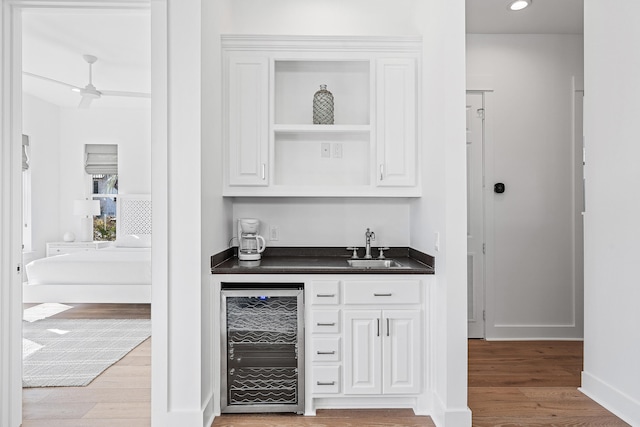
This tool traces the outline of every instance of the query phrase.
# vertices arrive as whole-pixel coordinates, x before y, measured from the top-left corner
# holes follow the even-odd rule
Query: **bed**
[[[61,302],[74,303],[151,303],[151,201],[149,195],[118,195],[118,204],[116,240],[111,246],[91,251],[78,252],[53,256],[32,261],[26,265],[27,282],[23,285],[23,302],[28,303]]]

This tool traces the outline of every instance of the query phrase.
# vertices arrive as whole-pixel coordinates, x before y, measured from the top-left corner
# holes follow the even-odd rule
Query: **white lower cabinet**
[[[345,344],[344,358],[345,362],[345,376],[344,394],[408,394],[419,393],[421,388],[420,345],[420,310],[344,310]]]
[[[307,327],[308,351],[312,354],[307,354],[310,385],[307,398],[309,412],[314,413],[316,407],[368,407],[375,395],[382,406],[413,406],[415,411],[426,399],[426,359],[425,349],[426,335],[425,313],[426,299],[425,281],[413,277],[393,278],[359,276],[342,280],[312,280],[305,290],[310,305]]]

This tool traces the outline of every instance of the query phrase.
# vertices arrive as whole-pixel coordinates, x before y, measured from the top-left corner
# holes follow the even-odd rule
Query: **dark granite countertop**
[[[239,261],[236,255],[237,248],[231,248],[211,257],[211,274],[434,274],[435,259],[431,256],[410,248],[392,248],[385,251],[385,258],[395,260],[401,267],[359,268],[349,266],[346,260],[350,259],[351,253],[342,247],[267,247],[260,261]],[[372,255],[377,256],[378,252],[377,248],[372,248]],[[363,254],[363,249],[359,250],[361,258]]]

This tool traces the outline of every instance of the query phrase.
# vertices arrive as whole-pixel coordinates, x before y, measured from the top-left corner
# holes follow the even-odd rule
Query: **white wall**
[[[640,15],[640,4],[632,3],[615,8],[601,1],[585,0],[585,106],[586,190],[587,210],[585,216],[585,331],[582,391],[632,425],[640,425],[640,341],[638,337],[640,290],[637,267],[640,256],[640,227],[638,223],[640,169],[637,164],[640,154],[637,131],[640,107],[637,101],[640,96],[640,52],[637,47],[640,31],[636,18]]]
[[[201,296],[202,323],[201,395],[204,421],[211,418],[213,410],[213,399],[220,397],[218,391],[213,389],[213,347],[211,329],[219,327],[219,319],[214,317],[210,301],[212,300],[210,278],[210,256],[226,249],[231,235],[232,209],[231,200],[222,197],[222,172],[223,167],[222,144],[222,112],[221,108],[222,90],[220,30],[222,17],[220,11],[222,4],[209,1],[202,4],[203,13],[202,40],[203,51],[208,53],[202,57],[202,74],[208,77],[202,80],[202,108],[207,114],[208,120],[202,120],[201,172],[202,234],[205,238],[201,241],[202,277],[202,291]]]
[[[471,414],[467,407],[466,392],[467,385],[466,228],[466,146],[465,142],[464,21],[464,1],[445,1],[421,2],[412,13],[417,24],[424,27],[423,40],[422,108],[420,112],[423,144],[421,148],[423,197],[411,202],[410,215],[410,246],[436,256],[436,285],[433,290],[431,311],[434,335],[432,339],[434,401],[432,417],[437,425],[471,426]],[[435,252],[436,232],[440,240],[440,250]]]
[[[46,242],[61,240],[62,235],[59,224],[60,179],[59,175],[60,147],[60,109],[56,106],[28,94],[23,94],[23,133],[30,136],[30,167],[32,196],[32,249],[34,253],[32,259],[45,257]]]
[[[30,146],[32,185],[33,250],[36,258],[45,256],[46,242],[61,241],[65,232],[69,231],[81,236],[79,218],[73,215],[73,200],[89,197],[91,180],[84,170],[84,144],[118,144],[119,178],[119,192],[123,194],[149,194],[151,190],[151,163],[150,110],[142,109],[118,110],[94,108],[87,109],[61,108],[25,93],[23,97],[23,132],[30,136]]]
[[[91,180],[84,170],[84,144],[118,144],[118,176],[119,192],[123,194],[149,194],[151,190],[151,163],[150,110],[136,109],[108,109],[92,108],[88,109],[60,108],[60,131],[59,166],[58,173],[60,188],[58,211],[60,220],[58,240],[67,231],[73,231],[77,236],[81,235],[79,227],[80,221],[73,214],[73,201],[90,196]]]
[[[383,246],[394,247],[409,245],[409,208],[406,199],[356,199],[330,198],[326,199],[304,198],[287,199],[283,198],[239,198],[234,201],[233,210],[233,218],[255,217],[261,220],[260,232],[267,240],[267,246],[354,246],[359,247],[362,255],[365,242],[364,235],[367,227],[376,233],[376,238],[371,245],[377,247]],[[271,241],[269,231],[271,226],[277,226],[279,230],[279,241]]]
[[[580,209],[581,192],[574,192],[574,172],[575,166],[573,109],[575,88],[582,89],[583,63],[582,35],[502,35],[472,34],[467,36],[467,61],[468,89],[490,90],[491,108],[487,108],[487,163],[494,167],[486,172],[494,180],[487,183],[487,202],[492,204],[493,216],[486,219],[489,244],[487,260],[494,262],[487,265],[486,301],[487,314],[486,337],[494,339],[582,338],[582,283],[577,272],[581,267],[581,248],[574,248],[575,233],[581,231],[581,224],[576,224],[575,209]],[[507,190],[502,194],[492,193],[493,182],[504,182]]]

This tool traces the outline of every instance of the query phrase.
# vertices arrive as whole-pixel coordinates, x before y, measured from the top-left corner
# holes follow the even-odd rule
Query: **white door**
[[[483,135],[485,110],[484,109],[484,96],[482,92],[474,92],[468,91],[467,96],[466,112],[467,158],[467,223],[468,271],[467,275],[468,283],[468,338],[484,338],[485,334],[484,313],[484,265],[485,261],[484,252],[484,204],[483,200],[484,182],[484,140]]]
[[[267,167],[268,157],[268,110],[269,64],[266,58],[234,58],[229,59],[228,103],[229,126],[228,130],[229,146],[229,185],[265,186],[269,184]]]
[[[381,338],[382,330],[380,310],[344,310],[345,328],[345,394],[378,394],[382,393],[381,372]]]
[[[416,102],[415,98],[416,90],[416,65],[414,59],[381,59],[377,61],[377,149],[377,164],[378,168],[376,182],[378,186],[410,186],[415,185],[416,177],[415,169],[416,137]]]
[[[420,310],[383,310],[383,324],[383,355],[382,359],[383,365],[383,394],[402,394],[419,393],[421,385],[421,353],[420,349],[422,341],[420,330]]]

